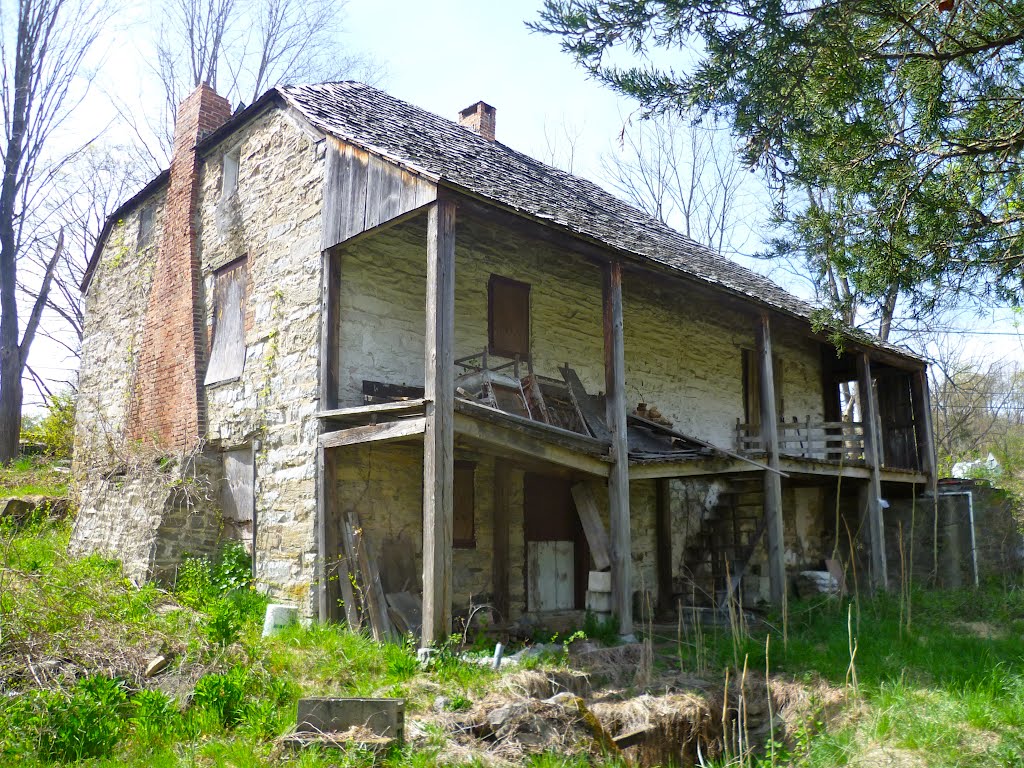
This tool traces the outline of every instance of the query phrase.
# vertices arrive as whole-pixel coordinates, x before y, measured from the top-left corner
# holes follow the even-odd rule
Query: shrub
[[[234,667],[225,672],[205,675],[196,682],[192,700],[195,707],[214,713],[221,726],[228,728],[234,727],[241,721],[243,713],[243,704],[250,682],[248,672],[243,667]]]
[[[148,740],[158,739],[171,740],[180,732],[182,724],[181,715],[174,700],[161,691],[144,689],[135,694],[131,699],[132,714],[130,721],[136,734]]]
[[[72,454],[74,438],[75,406],[75,395],[72,391],[53,395],[48,400],[45,414],[29,422],[23,430],[22,437],[27,441],[41,444],[48,455],[58,459],[70,459]]]
[[[124,725],[123,712],[127,697],[123,682],[98,674],[79,680],[69,692],[57,691],[42,692],[38,696],[40,707],[36,708],[34,725],[39,728],[39,753],[45,759],[71,761],[108,755],[122,735]]]

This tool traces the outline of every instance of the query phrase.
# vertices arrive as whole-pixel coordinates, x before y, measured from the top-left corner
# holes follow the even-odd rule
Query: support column
[[[317,447],[316,498],[317,502],[318,616],[321,623],[338,619],[337,593],[330,580],[331,568],[337,559],[337,541],[330,541],[337,522],[335,473],[333,460],[322,446]],[[324,250],[322,256],[321,314],[319,370],[319,410],[337,408],[337,377],[339,354],[339,326],[340,256]],[[323,432],[325,424],[321,421],[318,432]]]
[[[512,487],[512,471],[507,462],[499,458],[495,462],[493,494],[493,559],[492,566],[493,600],[494,606],[503,621],[508,621],[510,600],[509,589],[510,526],[510,507]]]
[[[870,473],[865,502],[867,514],[870,546],[870,568],[872,589],[885,591],[888,587],[884,527],[882,514],[879,457],[880,436],[878,430],[878,407],[874,392],[870,358],[867,352],[861,352],[857,358],[858,385],[864,436],[864,458]]]
[[[613,261],[605,267],[603,289],[603,314],[606,402],[606,417],[611,437],[611,453],[612,465],[608,480],[613,611],[619,620],[620,632],[624,635],[632,634],[632,563],[629,494],[628,438],[626,417],[622,287],[621,262]]]
[[[426,647],[446,639],[451,630],[451,593],[453,522],[454,433],[454,347],[455,203],[441,198],[428,211],[426,299],[425,369],[425,410],[423,508],[423,605],[422,643]]]
[[[657,574],[657,604],[659,613],[665,615],[672,613],[675,606],[673,601],[672,556],[672,520],[670,478],[661,478],[656,481],[656,552]]]
[[[759,394],[759,415],[762,445],[766,454],[766,464],[775,471],[766,471],[763,476],[764,508],[767,521],[766,530],[770,594],[771,602],[781,606],[787,589],[784,552],[784,528],[779,453],[778,427],[772,345],[769,318],[767,314],[762,314],[758,325],[757,342],[757,352],[760,389]]]

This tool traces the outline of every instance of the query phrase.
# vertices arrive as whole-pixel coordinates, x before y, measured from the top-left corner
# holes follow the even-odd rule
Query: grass
[[[294,725],[295,702],[301,695],[400,696],[407,699],[407,719],[434,710],[437,697],[446,696],[448,710],[463,710],[495,688],[498,672],[459,659],[456,643],[440,649],[431,670],[423,671],[415,656],[415,642],[381,645],[339,626],[295,626],[268,639],[260,635],[264,599],[246,584],[245,566],[235,549],[213,564],[197,560],[181,568],[188,576],[173,594],[148,584],[140,589],[124,579],[118,562],[98,557],[73,558],[66,555],[71,523],[37,516],[18,528],[0,524],[0,741],[0,764],[166,767],[192,766],[365,768],[374,758],[362,751],[283,753],[274,740]],[[797,765],[815,768],[886,763],[910,766],[1024,766],[1024,590],[994,586],[980,590],[913,593],[914,623],[907,627],[897,598],[861,600],[859,621],[854,620],[858,684],[839,716],[792,728],[773,753],[748,759],[747,765]],[[846,603],[826,600],[789,605],[788,645],[779,630],[756,630],[736,639],[728,630],[706,628],[699,647],[669,642],[656,647],[655,673],[692,675],[700,662],[714,685],[746,657],[751,673],[764,669],[766,637],[770,634],[770,668],[776,678],[844,688],[850,663]],[[446,761],[448,736],[440,727],[427,724],[424,738],[384,757],[383,766],[432,766]],[[524,761],[535,768],[579,768],[618,765],[571,754],[543,752]],[[154,680],[144,680],[137,672],[158,649],[175,657],[170,669]],[[178,680],[173,697],[154,687]]]
[[[67,493],[69,474],[65,469],[57,466],[44,457],[22,456],[7,465],[0,464],[0,499],[31,495],[62,497]]]

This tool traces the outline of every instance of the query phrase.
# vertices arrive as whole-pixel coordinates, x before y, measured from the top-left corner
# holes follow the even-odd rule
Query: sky
[[[638,119],[635,105],[586,77],[553,37],[528,31],[524,21],[537,19],[542,0],[348,0],[342,48],[371,56],[383,69],[377,85],[395,96],[454,120],[459,110],[482,99],[497,109],[497,139],[518,150],[602,183],[601,156],[620,151],[619,134]],[[139,32],[148,10],[143,6],[132,6],[107,40],[101,73],[94,85],[87,113],[78,125],[86,133],[111,125],[116,134],[118,124],[106,103],[112,93],[127,102],[145,92],[146,62],[152,44]],[[971,355],[1024,360],[1024,349],[1011,312],[999,310],[959,315],[954,324],[955,336]],[[769,199],[753,176],[747,186],[744,219],[751,226],[741,234],[743,251],[754,253],[768,234],[758,223],[766,221]],[[29,361],[49,378],[62,379],[74,361],[42,340]],[[796,280],[766,263],[743,259],[744,264],[765,273],[794,292],[807,296],[806,281]],[[26,384],[27,401],[35,401],[33,386]]]

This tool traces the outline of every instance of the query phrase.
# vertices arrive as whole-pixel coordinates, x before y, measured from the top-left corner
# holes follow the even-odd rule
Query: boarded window
[[[453,546],[457,548],[475,548],[475,529],[474,522],[475,500],[475,463],[467,461],[456,461],[454,469],[453,508]]]
[[[489,353],[505,357],[518,357],[523,360],[528,360],[530,353],[530,285],[495,275],[491,275],[489,285],[488,320]]]
[[[246,259],[242,258],[216,272],[213,297],[214,312],[213,333],[209,363],[204,384],[209,385],[238,378],[243,371],[245,356],[244,328],[246,283],[247,279]]]
[[[240,147],[236,147],[224,155],[223,160],[222,191],[222,197],[226,198],[231,196],[235,193],[238,183],[240,160]]]
[[[145,206],[140,210],[139,217],[139,224],[137,240],[137,249],[141,251],[151,246],[153,243],[155,232],[155,206],[151,204]]]
[[[221,505],[224,517],[225,533],[227,537],[242,541],[246,546],[248,552],[252,554],[255,534],[254,515],[254,472],[253,451],[251,445],[227,451],[223,455],[224,481],[221,496]]]

